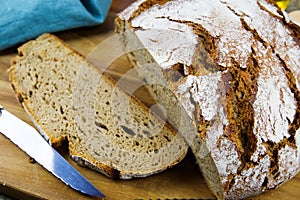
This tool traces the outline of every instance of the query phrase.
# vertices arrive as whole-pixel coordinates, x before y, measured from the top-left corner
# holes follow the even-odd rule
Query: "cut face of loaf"
[[[167,0],[161,1],[139,0],[120,13],[116,21],[116,27],[129,58],[141,77],[145,80],[153,96],[167,110],[168,120],[185,138],[192,150],[209,187],[218,199],[242,199],[275,188],[292,178],[300,171],[300,96],[299,92],[300,82],[300,55],[299,34],[300,28],[270,1],[240,0]]]
[[[158,117],[150,113],[142,103],[122,90],[105,74],[101,74],[81,56],[64,44],[61,40],[50,34],[44,34],[35,40],[31,41],[19,48],[19,55],[13,61],[10,73],[10,80],[18,98],[42,134],[53,145],[59,145],[62,141],[67,139],[69,143],[69,151],[72,158],[80,164],[90,167],[103,173],[110,177],[127,179],[135,177],[142,177],[157,173],[174,165],[182,160],[187,152],[187,146],[182,137],[173,130]]]

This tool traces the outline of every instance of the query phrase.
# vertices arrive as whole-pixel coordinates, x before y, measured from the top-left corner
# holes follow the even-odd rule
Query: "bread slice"
[[[116,31],[121,36],[121,40],[129,58],[141,77],[145,80],[152,95],[166,109],[169,121],[185,138],[192,150],[208,186],[218,199],[243,199],[277,187],[296,175],[300,168],[300,118],[300,52],[299,27],[273,3],[267,0],[165,0],[138,0],[118,15],[116,22]]]
[[[159,117],[151,113],[148,108],[134,97],[130,96],[117,86],[115,82],[106,75],[101,73],[80,55],[69,47],[62,41],[53,35],[45,34],[25,44],[18,49],[19,55],[13,59],[10,71],[10,81],[19,100],[43,136],[54,146],[60,145],[64,140],[68,140],[70,156],[80,164],[101,172],[110,177],[128,179],[135,177],[144,177],[161,171],[173,166],[182,160],[187,152],[187,145],[180,135],[176,132]]]

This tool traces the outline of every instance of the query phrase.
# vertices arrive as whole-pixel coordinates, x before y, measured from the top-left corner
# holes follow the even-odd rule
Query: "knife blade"
[[[82,193],[91,196],[104,198],[102,197],[106,197],[82,175],[73,167],[53,148],[49,145],[43,137],[39,134],[37,130],[28,124],[12,114],[6,110],[0,104],[0,132],[4,135],[20,148],[32,158],[59,179],[72,188]]]

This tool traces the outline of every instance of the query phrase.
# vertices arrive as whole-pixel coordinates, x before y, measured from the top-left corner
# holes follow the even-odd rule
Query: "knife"
[[[72,188],[82,193],[91,196],[104,198],[104,195],[74,168],[53,148],[49,145],[39,133],[33,127],[28,124],[7,111],[0,104],[0,132],[8,138],[31,157],[37,162],[59,179]]]

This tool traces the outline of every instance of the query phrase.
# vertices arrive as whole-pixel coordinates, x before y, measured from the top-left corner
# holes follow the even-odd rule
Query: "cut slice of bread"
[[[18,99],[27,112],[42,135],[54,146],[60,145],[64,140],[68,140],[70,156],[80,164],[101,172],[110,177],[128,179],[135,177],[144,177],[161,171],[173,166],[182,160],[187,152],[187,146],[182,137],[178,134],[160,118],[150,112],[148,108],[134,97],[130,96],[117,86],[115,82],[105,74],[98,71],[80,55],[55,36],[48,34],[44,34],[35,40],[28,42],[18,49],[19,55],[13,59],[10,71],[10,80]]]

